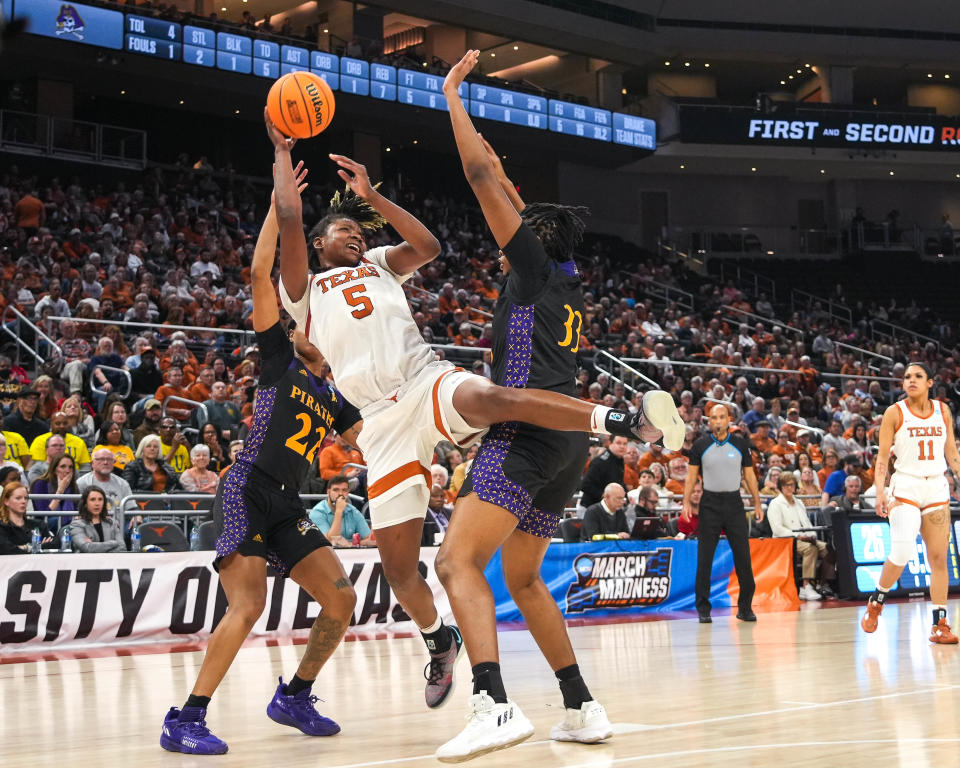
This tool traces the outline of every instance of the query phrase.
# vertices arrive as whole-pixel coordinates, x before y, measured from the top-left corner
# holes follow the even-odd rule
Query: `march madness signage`
[[[670,569],[673,552],[668,546],[652,552],[602,553],[588,552],[577,556],[572,566],[578,580],[568,587],[566,598],[566,613],[571,614],[602,608],[628,608],[636,606],[653,606],[665,602],[670,592]]]
[[[20,648],[123,644],[147,641],[189,641],[206,638],[224,616],[228,601],[211,566],[212,552],[134,554],[59,554],[0,557],[0,654]],[[410,622],[386,581],[376,549],[343,550],[342,563],[357,593],[357,604],[351,624],[360,629]],[[252,635],[287,635],[298,630],[308,630],[319,612],[319,605],[292,580],[270,576],[265,610],[253,628]],[[449,613],[449,604],[432,567],[437,549],[423,549],[419,568],[428,580],[441,613]]]
[[[648,541],[612,540],[579,544],[553,544],[548,548],[541,571],[542,578],[566,617],[571,619],[612,618],[654,612],[694,611],[697,541],[661,539]],[[799,606],[793,572],[792,539],[752,539],[750,543],[754,574],[757,586],[753,607],[763,610],[791,610]],[[711,603],[717,608],[735,605],[739,590],[734,573],[732,556],[726,540],[721,540],[715,554],[711,584]],[[521,622],[523,617],[503,582],[500,558],[498,553],[484,571],[494,593],[498,621]]]

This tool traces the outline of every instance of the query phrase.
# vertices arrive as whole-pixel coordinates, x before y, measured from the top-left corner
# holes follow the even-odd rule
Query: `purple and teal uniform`
[[[503,250],[511,266],[493,314],[493,382],[506,387],[544,389],[576,397],[577,354],[585,312],[580,279],[573,262],[556,263],[547,256],[537,236],[523,223]],[[509,511],[519,519],[518,529],[542,538],[553,538],[565,505],[579,485],[588,451],[588,437],[585,433],[550,430],[519,422],[493,424],[483,441],[458,496],[476,492],[479,498]]]
[[[314,458],[331,429],[342,434],[362,419],[359,412],[333,387],[318,381],[295,355],[282,325],[278,322],[263,333],[256,333],[262,361],[251,430],[237,459],[222,478],[213,507],[213,515],[218,530],[215,565],[234,552],[263,557],[281,573],[286,573],[307,554],[330,543],[310,520],[299,496],[299,490]]]

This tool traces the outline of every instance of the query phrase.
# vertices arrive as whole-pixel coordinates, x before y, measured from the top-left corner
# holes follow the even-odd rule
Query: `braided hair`
[[[331,199],[326,213],[310,231],[308,237],[308,243],[312,246],[318,238],[322,237],[330,225],[339,220],[348,219],[359,225],[362,230],[369,231],[377,231],[381,229],[389,222],[365,200],[357,196],[347,184],[343,192],[337,191]],[[319,257],[314,247],[314,253],[310,255],[311,269],[315,270],[319,264]],[[382,182],[379,182],[372,187],[377,190]]]
[[[534,203],[526,205],[520,214],[521,218],[534,232],[542,244],[546,253],[551,259],[561,262],[572,259],[576,248],[582,240],[586,225],[581,217],[590,214],[589,208],[581,206],[568,206],[550,203]]]

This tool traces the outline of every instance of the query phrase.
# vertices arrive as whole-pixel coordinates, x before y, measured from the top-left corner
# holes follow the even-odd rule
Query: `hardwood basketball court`
[[[857,624],[862,607],[806,605],[798,612],[762,614],[754,625],[717,613],[711,626],[690,618],[572,627],[570,633],[590,690],[607,708],[617,734],[607,743],[593,746],[550,742],[549,727],[562,718],[561,699],[552,674],[526,631],[501,632],[502,665],[508,692],[538,729],[527,743],[471,761],[473,766],[592,768],[606,766],[839,766],[850,760],[889,767],[960,766],[960,647],[929,644],[929,602],[888,604],[876,635],[864,635]],[[344,730],[334,738],[312,738],[271,722],[264,713],[280,675],[292,676],[303,645],[253,642],[243,649],[211,704],[208,725],[231,746],[226,756],[196,757],[163,752],[158,743],[162,717],[171,705],[181,706],[203,659],[201,651],[169,652],[162,646],[133,649],[131,655],[17,662],[17,655],[7,653],[0,668],[4,714],[0,734],[4,764],[13,767],[88,768],[94,766],[263,766],[343,768],[434,766],[433,749],[463,728],[470,667],[464,658],[458,669],[459,684],[448,707],[432,712],[423,705],[423,668],[427,659],[420,639],[399,637],[343,643],[315,686],[319,711],[337,720]],[[958,626],[958,603],[951,604],[947,621]]]

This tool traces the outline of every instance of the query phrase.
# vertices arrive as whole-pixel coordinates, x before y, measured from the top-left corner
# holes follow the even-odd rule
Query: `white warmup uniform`
[[[916,555],[922,515],[949,504],[949,487],[945,474],[946,468],[945,449],[948,431],[951,427],[939,401],[931,399],[932,413],[924,419],[911,410],[905,399],[893,405],[899,410],[899,425],[895,432],[893,451],[896,458],[895,469],[887,491],[890,507],[889,513],[891,544],[889,560],[896,565],[903,566]]]
[[[431,481],[430,468],[436,444],[443,439],[465,446],[477,440],[485,432],[470,427],[453,407],[453,394],[457,387],[472,375],[446,361],[438,361],[432,349],[423,340],[414,321],[402,285],[411,275],[397,275],[386,263],[386,246],[367,251],[355,267],[340,267],[309,275],[308,289],[298,302],[292,302],[281,280],[279,293],[284,307],[327,360],[339,391],[360,410],[364,423],[358,441],[368,466],[367,483],[373,529],[382,528],[425,515]],[[411,486],[422,490],[423,505],[398,509],[386,502]]]

